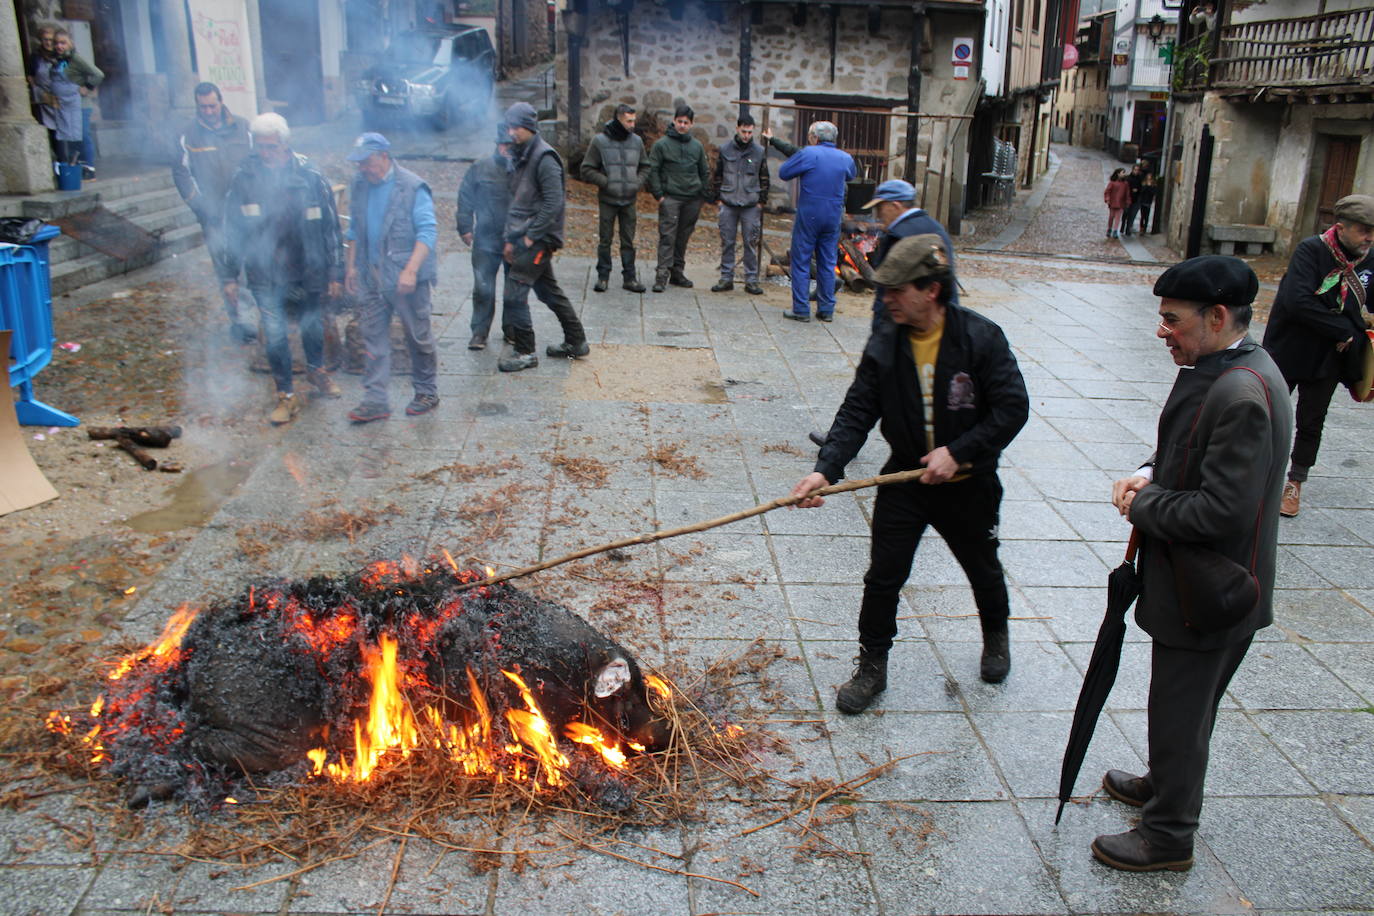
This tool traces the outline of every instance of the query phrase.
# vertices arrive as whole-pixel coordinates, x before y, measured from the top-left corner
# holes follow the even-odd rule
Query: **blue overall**
[[[815,255],[817,275],[817,313],[828,317],[835,308],[835,269],[837,260],[839,228],[842,220],[847,182],[856,176],[856,164],[849,154],[836,148],[833,142],[823,141],[802,149],[785,161],[778,171],[780,180],[800,179],[797,210],[791,239],[790,270],[794,314],[810,316],[808,297],[811,260]]]

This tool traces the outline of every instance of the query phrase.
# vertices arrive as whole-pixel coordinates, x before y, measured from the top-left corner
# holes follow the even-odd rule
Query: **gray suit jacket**
[[[1278,513],[1293,429],[1292,407],[1282,375],[1268,353],[1247,336],[1237,348],[1203,356],[1193,368],[1181,369],[1160,418],[1153,484],[1136,493],[1129,517],[1141,535],[1140,568],[1144,583],[1136,614],[1138,624],[1157,641],[1174,648],[1205,650],[1239,642],[1273,621],[1272,596],[1277,550]],[[1205,546],[1254,571],[1260,586],[1260,600],[1249,615],[1230,629],[1204,636],[1186,625],[1178,605],[1167,549],[1184,550],[1197,543]]]

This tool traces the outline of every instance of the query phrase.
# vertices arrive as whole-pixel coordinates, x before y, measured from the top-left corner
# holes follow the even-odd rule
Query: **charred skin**
[[[518,689],[501,671],[514,671],[522,677],[553,727],[560,732],[570,722],[585,722],[607,733],[617,734],[653,752],[666,745],[667,729],[655,719],[647,699],[642,672],[630,653],[567,609],[503,585],[466,601],[463,613],[448,620],[439,631],[430,673],[430,682],[441,687],[451,713],[462,719],[476,714],[467,674],[470,670],[480,690],[490,699],[499,696],[507,707],[521,707]],[[622,675],[607,677],[608,668]]]

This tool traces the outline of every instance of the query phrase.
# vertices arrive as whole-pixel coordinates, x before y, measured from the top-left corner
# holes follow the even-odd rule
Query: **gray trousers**
[[[721,238],[721,256],[720,269],[722,281],[733,281],[737,261],[735,253],[737,228],[742,230],[744,239],[743,262],[746,282],[757,282],[759,277],[758,246],[761,229],[761,208],[755,205],[737,206],[721,203],[719,210],[718,224]]]
[[[623,279],[628,282],[636,279],[636,255],[635,242],[637,215],[634,202],[618,205],[598,201],[598,242],[596,272],[600,279],[609,279],[612,265],[612,235],[618,223],[620,241],[619,250]]]
[[[656,281],[666,281],[671,276],[683,277],[687,244],[695,228],[703,201],[700,197],[688,199],[665,196],[659,203],[659,239],[656,270]]]
[[[416,395],[437,395],[437,349],[431,326],[431,284],[422,281],[411,294],[382,293],[370,284],[365,290],[360,312],[360,324],[367,356],[362,382],[365,403],[385,407],[389,406],[388,385],[391,373],[391,325],[393,313],[400,319],[412,367],[412,382]]]

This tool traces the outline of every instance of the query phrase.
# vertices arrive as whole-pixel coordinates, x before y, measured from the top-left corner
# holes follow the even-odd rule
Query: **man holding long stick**
[[[854,380],[833,422],[812,473],[803,478],[792,491],[802,509],[820,506],[824,499],[808,495],[840,478],[876,423],[893,451],[883,472],[926,468],[919,481],[879,487],[873,517],[870,561],[859,617],[860,652],[852,678],[838,689],[835,708],[850,715],[863,711],[886,687],[887,658],[895,635],[898,597],[908,577],[919,541],[927,526],[935,526],[963,568],[973,589],[984,637],[980,676],[989,683],[1002,682],[1010,670],[1008,593],[998,555],[998,526],[1002,488],[996,472],[998,457],[1025,424],[1029,409],[1025,382],[1001,328],[986,318],[951,302],[955,278],[940,237],[928,233],[896,242],[876,275],[892,322],[886,322],[870,336]]]

